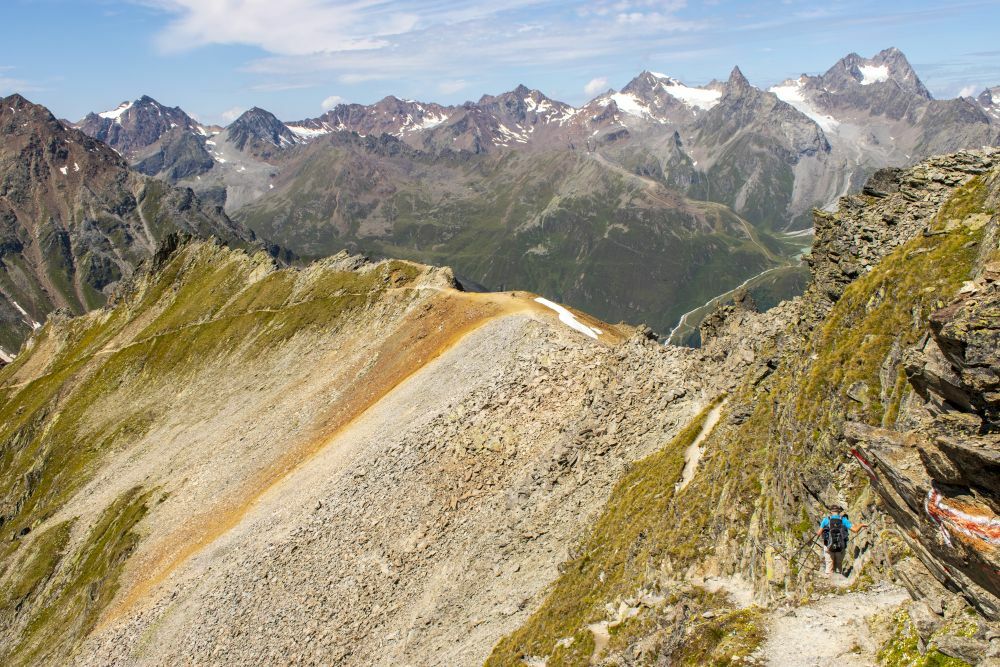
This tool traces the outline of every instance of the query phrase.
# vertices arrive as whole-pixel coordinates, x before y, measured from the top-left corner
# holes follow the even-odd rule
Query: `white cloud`
[[[0,67],[0,94],[17,93],[26,93],[42,91],[44,88],[27,80],[2,74],[4,72],[10,72],[16,69],[14,66],[5,65]]]
[[[517,70],[523,78],[542,68],[575,69],[578,77],[613,59],[638,53],[657,61],[677,58],[699,46],[697,33],[705,28],[704,24],[681,19],[676,13],[685,7],[683,0],[578,0],[579,9],[568,8],[563,0],[506,0],[503,4],[481,0],[453,0],[429,3],[424,0],[284,0],[280,4],[269,0],[130,0],[162,9],[166,22],[157,40],[163,50],[183,50],[211,44],[243,44],[258,47],[268,54],[244,64],[242,72],[259,78],[255,90],[277,90],[282,85],[271,82],[334,82],[340,86],[353,86],[373,81],[400,81],[398,89],[435,90],[449,95],[468,87],[468,81],[488,79]]]
[[[437,87],[439,91],[445,94],[451,94],[461,91],[469,85],[465,80],[458,79],[456,80],[448,80],[440,82]]]
[[[227,124],[232,122],[238,118],[246,110],[241,107],[233,107],[226,110],[221,113],[220,116]]]
[[[332,95],[325,98],[321,103],[321,107],[323,111],[327,111],[333,108],[339,104],[343,102],[343,97],[336,95]]]
[[[608,81],[607,77],[597,77],[590,80],[584,87],[584,92],[589,96],[594,96],[607,90],[608,88]]]
[[[371,0],[360,0],[351,4],[318,0],[284,0],[279,3],[272,0],[146,0],[146,4],[151,4],[175,16],[157,38],[158,47],[167,52],[183,51],[211,44],[245,44],[257,46],[272,53],[304,55],[321,51],[371,49],[387,45],[384,36],[412,31],[419,19],[414,15]]]
[[[967,85],[960,90],[958,94],[959,97],[967,97],[974,96],[980,90],[977,86],[973,85]]]
[[[316,87],[313,83],[285,81],[273,81],[271,82],[262,82],[250,86],[250,90],[254,92],[281,92],[293,90],[298,90]]]

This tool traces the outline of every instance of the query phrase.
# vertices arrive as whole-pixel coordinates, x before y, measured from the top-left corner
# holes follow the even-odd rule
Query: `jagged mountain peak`
[[[728,78],[723,86],[724,96],[742,96],[757,89],[753,87],[738,66],[734,66]]]
[[[226,137],[237,149],[242,151],[258,143],[272,144],[277,147],[295,144],[299,141],[296,134],[283,123],[272,113],[262,108],[254,106],[243,113],[226,128]]]
[[[996,86],[984,89],[976,99],[982,106],[996,106],[1000,107],[1000,86]]]
[[[853,52],[842,58],[820,78],[824,88],[835,93],[856,85],[869,86],[892,81],[902,89],[926,99],[931,99],[931,95],[919,78],[904,54],[897,47],[890,47],[879,52],[870,58],[865,58]]]
[[[15,113],[24,111],[39,119],[50,120],[58,122],[54,115],[45,107],[32,102],[18,93],[14,93],[6,97],[0,99],[0,105],[12,109]]]
[[[179,107],[169,107],[145,94],[136,99],[123,101],[117,107],[101,112],[92,112],[74,125],[90,136],[104,142],[131,160],[143,158],[156,148],[164,137],[176,130],[203,135],[208,133],[192,117]]]
[[[975,98],[975,102],[979,105],[992,121],[1000,121],[1000,86],[994,86],[983,90],[980,95]]]
[[[643,115],[662,121],[673,117],[671,110],[682,109],[681,113],[697,113],[712,108],[720,99],[721,91],[708,87],[688,86],[676,78],[659,72],[644,70],[617,93],[611,91],[598,99],[615,98],[618,107],[633,115]]]
[[[78,314],[103,304],[114,286],[142,260],[149,257],[167,234],[179,230],[239,242],[249,241],[253,235],[210,206],[203,207],[191,190],[174,188],[130,170],[128,162],[107,144],[56,118],[46,107],[33,103],[18,94],[0,100],[0,170],[4,183],[0,206],[0,248],[5,260],[0,263],[0,343],[12,352],[45,315],[61,307]],[[18,316],[10,320],[11,307],[31,314],[26,327]],[[53,239],[39,244],[37,239]]]

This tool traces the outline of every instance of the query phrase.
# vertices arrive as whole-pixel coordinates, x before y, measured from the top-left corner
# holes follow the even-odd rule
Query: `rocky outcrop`
[[[671,492],[659,481],[676,475],[659,462],[674,457],[679,471],[692,440],[676,440],[642,466],[612,498],[597,526],[610,526],[580,549],[584,555],[568,563],[548,600],[528,623],[495,648],[492,664],[510,664],[517,655],[581,665],[590,657],[574,619],[620,624],[622,616],[605,615],[592,599],[612,609],[634,609],[636,641],[595,656],[625,662],[652,647],[680,663],[686,650],[669,639],[680,631],[688,646],[698,643],[698,625],[683,617],[681,606],[648,612],[627,601],[642,592],[683,597],[684,584],[719,577],[747,581],[758,604],[770,606],[811,598],[827,588],[887,580],[905,581],[914,596],[932,602],[937,622],[921,624],[923,650],[987,657],[995,610],[995,548],[972,543],[995,530],[994,443],[988,431],[998,354],[990,282],[997,223],[990,218],[1000,187],[997,152],[985,150],[936,158],[906,170],[884,172],[868,183],[865,194],[846,199],[836,215],[819,215],[811,284],[803,296],[760,314],[744,303],[724,307],[707,319],[702,357],[731,380],[713,427],[698,443],[696,468],[688,484]],[[815,541],[816,522],[835,504],[846,506],[853,521],[870,526],[849,541],[846,579],[822,578],[823,556]],[[950,386],[954,401],[969,406],[964,412],[937,398],[937,415],[906,380],[918,366],[908,349],[927,346],[929,325],[938,332],[939,355],[922,387]],[[949,485],[933,482],[921,457],[948,474]],[[964,311],[943,309],[961,290],[965,295]],[[731,618],[732,610],[720,600],[712,613]],[[648,518],[644,506],[655,504],[660,523]],[[658,490],[639,502],[644,484]],[[639,534],[629,534],[623,526],[642,525]]]
[[[991,169],[995,163],[995,151],[971,151],[931,158],[908,170],[892,169],[879,170],[867,183],[860,194],[841,198],[837,212],[815,211],[815,240],[808,262],[814,277],[813,284],[835,302],[847,285],[868,271],[893,250],[924,232],[956,187]]]
[[[148,96],[144,95],[135,101],[122,103],[116,110],[99,113],[90,113],[73,127],[110,146],[131,161],[148,153],[151,147],[157,146],[165,136],[173,134],[193,134],[199,136],[206,136],[208,132],[179,107],[167,107]]]
[[[844,434],[857,448],[859,460],[867,462],[872,483],[882,497],[888,511],[930,571],[949,589],[959,591],[985,615],[1000,621],[1000,421],[997,410],[1000,363],[1000,286],[995,266],[989,266],[977,281],[968,285],[959,299],[931,316],[929,334],[922,344],[908,352],[905,371],[926,412],[925,426],[902,432],[871,428],[851,423]]]

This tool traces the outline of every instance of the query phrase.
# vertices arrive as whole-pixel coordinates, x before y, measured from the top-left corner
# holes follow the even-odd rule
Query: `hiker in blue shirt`
[[[843,513],[843,506],[833,505],[829,516],[823,518],[816,535],[822,537],[824,546],[825,572],[826,576],[831,576],[834,572],[841,573],[842,564],[850,532],[857,533],[868,525],[863,523],[857,526],[853,526],[847,515]]]

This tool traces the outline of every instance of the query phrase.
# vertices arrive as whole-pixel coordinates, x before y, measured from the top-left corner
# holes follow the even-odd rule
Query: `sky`
[[[900,47],[936,98],[979,93],[986,86],[1000,85],[1000,0],[963,1],[829,0],[825,2],[708,0],[5,0],[0,5],[0,95],[17,92],[48,107],[59,117],[75,120],[146,94],[169,106],[178,106],[205,123],[226,123],[251,106],[265,107],[287,122],[317,116],[337,102],[371,103],[387,95],[450,104],[508,91],[522,83],[570,104],[579,105],[611,87],[619,89],[643,69],[666,73],[692,85],[725,78],[736,64],[753,84],[763,88],[802,73],[819,74],[851,51],[867,57],[889,46]]]

